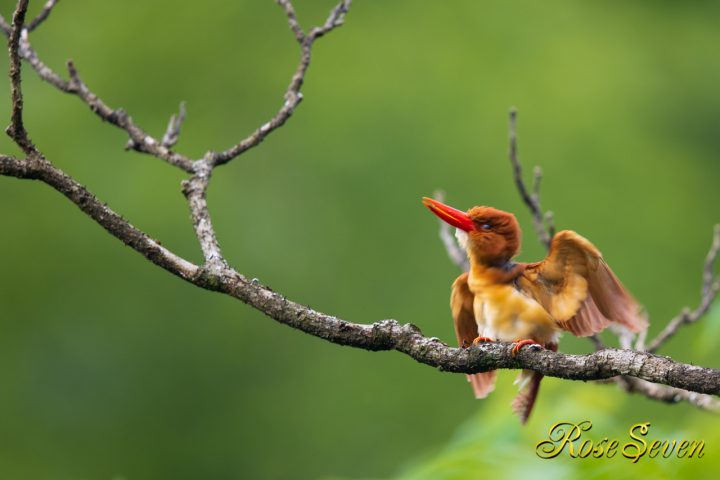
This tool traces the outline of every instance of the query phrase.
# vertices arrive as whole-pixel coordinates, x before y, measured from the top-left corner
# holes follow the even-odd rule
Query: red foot
[[[543,346],[534,340],[530,339],[523,339],[521,340],[517,340],[514,345],[511,352],[512,356],[515,357],[523,346],[527,346],[531,345],[536,346],[543,349]]]
[[[492,342],[494,341],[492,338],[483,336],[478,336],[472,341],[473,346],[477,346],[480,343],[488,342]]]

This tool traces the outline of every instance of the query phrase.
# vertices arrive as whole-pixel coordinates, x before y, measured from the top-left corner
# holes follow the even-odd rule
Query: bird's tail
[[[468,375],[467,376],[467,380],[471,383],[475,397],[478,399],[486,398],[495,388],[495,381],[497,372],[494,370],[492,371]]]
[[[520,391],[514,399],[512,403],[512,409],[514,413],[518,415],[522,424],[526,423],[529,417],[535,403],[543,375],[530,370],[523,370],[518,376],[514,383],[519,385]]]

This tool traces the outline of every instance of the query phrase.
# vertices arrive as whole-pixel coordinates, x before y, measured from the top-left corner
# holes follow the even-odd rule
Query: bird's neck
[[[470,274],[483,284],[505,284],[513,282],[522,271],[522,267],[510,259],[480,260],[471,253],[469,256],[470,264]]]

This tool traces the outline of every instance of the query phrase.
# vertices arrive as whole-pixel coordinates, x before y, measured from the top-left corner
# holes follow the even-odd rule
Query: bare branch
[[[38,74],[40,78],[66,93],[72,93],[69,82],[64,80],[41,61],[34,50],[29,43],[27,35],[21,35],[19,52],[20,56],[28,62]],[[0,28],[6,36],[10,37],[11,31],[11,27],[7,23],[2,15],[0,15]]]
[[[523,350],[515,357],[511,353],[512,343],[487,343],[477,348],[463,349],[451,348],[436,339],[424,337],[418,328],[410,324],[402,325],[393,320],[386,320],[369,325],[351,323],[306,307],[288,299],[257,282],[251,281],[227,266],[213,271],[202,269],[166,249],[124,220],[73,179],[48,163],[33,159],[25,162],[6,156],[0,156],[0,174],[14,177],[40,180],[60,192],[111,234],[155,264],[199,287],[228,294],[252,306],[279,322],[334,343],[370,350],[396,350],[408,355],[417,361],[449,372],[472,373],[497,369],[530,369],[550,376],[574,380],[595,380],[622,375],[626,375],[700,393],[720,394],[720,371],[678,363],[666,357],[627,350],[603,350],[587,355],[568,355],[545,350],[541,351]]]
[[[342,25],[352,0],[343,0],[331,11],[323,26],[312,28],[307,35],[302,31],[290,0],[276,0],[285,12],[290,27],[301,47],[301,60],[285,93],[285,102],[276,115],[246,138],[234,146],[213,156],[218,166],[226,163],[251,148],[261,143],[267,135],[281,126],[288,120],[302,100],[301,90],[305,75],[310,64],[312,47],[315,40]],[[67,83],[41,61],[26,39],[20,53],[34,68],[41,78],[64,92],[78,95],[102,119],[125,130],[130,138],[129,147],[137,151],[153,155],[189,173],[193,173],[192,160],[176,152],[170,151],[164,143],[152,137],[134,123],[129,115],[122,109],[113,110],[105,104],[80,79],[72,62],[68,62],[71,80]],[[4,21],[0,21],[0,29],[6,30],[3,26]]]
[[[11,30],[8,43],[9,57],[9,74],[11,86],[11,99],[12,105],[11,122],[6,132],[25,153],[29,155],[35,152],[35,148],[26,131],[23,119],[23,98],[21,84],[21,69],[19,49],[21,36],[26,35],[26,32],[23,27],[28,5],[28,0],[19,0],[13,15],[12,20]]]
[[[451,226],[442,220],[439,220],[439,235],[451,261],[463,271],[469,271],[469,263],[466,252],[461,248],[453,234]],[[440,202],[444,202],[445,193],[441,190],[434,191],[433,197]]]
[[[284,95],[284,104],[276,114],[267,122],[257,129],[250,135],[234,146],[215,155],[215,165],[221,165],[227,163],[244,152],[258,145],[273,131],[285,124],[303,99],[301,91],[305,76],[310,64],[312,47],[315,40],[341,25],[350,6],[352,0],[342,0],[332,11],[322,27],[315,27],[306,35],[300,27],[290,0],[277,0],[278,4],[282,7],[287,17],[289,25],[301,47],[301,60]]]
[[[547,228],[548,234],[551,239],[553,238],[555,234],[554,215],[552,211],[546,211],[543,217],[543,220]]]
[[[596,383],[612,384],[616,384],[628,393],[638,393],[651,399],[666,403],[677,403],[685,401],[698,408],[710,411],[720,411],[720,401],[712,396],[688,391],[680,388],[670,387],[664,385],[660,385],[636,378],[621,375],[610,379],[600,380]],[[598,335],[596,334],[589,337],[595,346],[595,350],[603,350],[607,349]],[[647,331],[643,331],[638,336],[638,345],[642,345]],[[637,347],[634,351],[643,351],[643,348]]]
[[[513,169],[514,180],[521,197],[530,210],[533,220],[534,229],[540,241],[548,248],[554,233],[553,215],[550,211],[543,213],[540,204],[540,189],[542,177],[542,170],[537,165],[534,170],[532,193],[529,193],[522,177],[522,167],[517,155],[517,143],[516,124],[517,110],[513,108],[509,114],[509,156]],[[459,248],[450,228],[445,222],[440,221],[440,237],[452,262],[464,271],[469,270],[469,264],[466,253]],[[441,201],[443,192],[439,191],[434,194],[435,198]]]
[[[94,113],[104,120],[126,131],[131,141],[130,148],[144,153],[148,153],[169,163],[189,173],[193,173],[192,161],[182,155],[171,151],[135,124],[131,117],[122,109],[114,110],[106,105],[99,97],[89,90],[86,84],[82,81],[76,68],[72,61],[68,61],[67,66],[70,79],[70,91],[82,99]]]
[[[277,4],[282,8],[286,15],[291,30],[294,34],[297,41],[302,45],[305,40],[305,33],[300,25],[292,3],[288,0],[277,0]]]
[[[593,344],[596,350],[602,350],[607,348],[602,341],[599,335],[597,333],[588,337],[588,338]]]
[[[171,151],[168,147],[151,136],[134,123],[131,117],[122,109],[113,110],[91,91],[80,78],[76,68],[70,60],[67,65],[71,81],[66,81],[40,60],[36,52],[29,43],[27,36],[27,28],[19,40],[19,56],[25,59],[33,68],[42,79],[64,92],[77,95],[81,99],[102,119],[126,131],[129,137],[128,148],[157,157],[189,173],[193,173],[192,160],[176,152]],[[40,15],[34,20],[35,28],[46,19],[59,0],[49,0]],[[0,15],[0,29],[9,36],[10,32],[4,19]],[[179,133],[179,121],[177,125]]]
[[[210,153],[205,159],[195,162],[195,174],[188,180],[182,181],[183,191],[190,208],[194,229],[205,259],[204,267],[217,273],[221,267],[226,267],[227,265],[222,255],[219,244],[212,223],[206,199],[206,194],[212,171],[213,159]]]
[[[709,251],[705,260],[703,272],[703,282],[702,295],[705,296],[709,295],[715,282],[716,277],[714,271],[714,267],[718,254],[720,251],[720,224],[716,224],[713,233],[713,240]]]
[[[519,193],[531,212],[536,233],[540,241],[548,247],[555,232],[552,212],[541,213],[539,195],[542,172],[537,166],[534,171],[532,194],[529,195],[522,178],[521,166],[517,157],[516,122],[516,109],[511,109],[510,114],[510,155],[515,180]],[[686,308],[676,317],[667,326],[650,345],[648,352],[654,352],[678,331],[681,325],[695,322],[705,314],[720,290],[720,283],[714,275],[714,264],[720,248],[720,226],[716,226],[712,245],[706,259],[703,274],[703,284],[700,304],[693,312]],[[624,376],[619,376],[612,380],[625,390],[642,394],[649,398],[665,402],[673,402],[686,401],[700,408],[711,410],[717,410],[720,403],[714,398],[675,388],[661,386]],[[621,346],[628,349],[634,345],[635,350],[643,351],[648,331],[640,332],[636,337],[626,329],[613,329]],[[596,334],[589,338],[597,350],[604,350],[605,346]]]
[[[698,393],[664,385],[660,385],[636,378],[624,376],[620,377],[616,377],[616,383],[627,392],[632,393],[638,393],[652,399],[671,404],[685,401],[698,408],[714,412],[720,411],[720,401],[712,395]]]
[[[2,15],[0,15],[0,30],[2,30],[5,35],[9,37],[12,29],[12,27],[10,26]]]
[[[535,166],[533,170],[533,176],[532,193],[531,197],[534,202],[539,202],[540,190],[541,183],[542,179],[542,170],[540,166]]]
[[[198,275],[199,268],[190,262],[174,254],[144,233],[129,223],[106,205],[100,201],[84,187],[71,177],[52,165],[41,157],[32,156],[23,161],[7,156],[0,156],[0,175],[10,176],[23,179],[39,180],[55,189],[66,197],[81,210],[111,234],[155,264],[180,277],[187,280],[194,278]]]
[[[449,372],[472,373],[497,369],[530,369],[550,376],[574,380],[596,380],[624,375],[705,394],[720,394],[720,371],[712,369],[678,363],[666,357],[627,350],[603,350],[587,355],[568,355],[545,350],[540,351],[522,350],[516,357],[511,354],[513,344],[494,342],[467,349],[451,348],[436,339],[424,337],[419,329],[411,324],[401,325],[393,320],[385,320],[368,325],[356,324],[319,312],[290,300],[255,281],[250,281],[226,265],[213,270],[200,268],[169,251],[128,223],[70,177],[46,162],[34,159],[24,162],[5,156],[0,156],[0,174],[21,178],[38,179],[62,193],[79,208],[113,235],[157,265],[199,287],[224,293],[243,301],[281,323],[334,343],[370,350],[396,350],[406,354],[417,361]]]
[[[712,396],[705,394],[701,394],[682,389],[657,384],[627,376],[618,376],[610,379],[600,380],[596,383],[612,384],[616,384],[628,393],[638,393],[651,399],[667,403],[677,403],[685,401],[698,408],[710,411],[720,411],[720,401]],[[598,351],[608,348],[603,343],[597,334],[588,337],[593,343]],[[642,345],[645,331],[638,335],[638,341],[637,345]],[[643,351],[644,349],[636,346],[635,351]]]
[[[714,229],[712,245],[706,257],[703,273],[703,283],[701,291],[701,299],[699,305],[693,310],[686,306],[676,317],[675,316],[648,346],[647,351],[652,352],[657,351],[660,347],[677,333],[681,326],[694,323],[700,319],[707,312],[720,291],[720,281],[718,281],[714,273],[714,265],[720,250],[720,225],[716,225]]]
[[[65,93],[74,93],[70,83],[59,76],[52,69],[42,62],[35,51],[30,44],[26,36],[22,36],[20,42],[20,56],[28,62],[42,80],[54,86]]]
[[[60,0],[48,0],[41,11],[26,27],[29,33],[34,30],[43,22],[47,19],[55,6]]]
[[[341,1],[330,13],[322,27],[314,27],[310,32],[308,36],[312,38],[313,40],[322,36],[328,33],[334,29],[342,25],[351,3],[351,0],[347,0],[345,1]],[[278,3],[287,3],[283,0],[278,0]]]
[[[554,231],[552,224],[552,216],[548,216],[544,215],[540,206],[540,182],[542,173],[539,168],[535,168],[533,187],[533,194],[529,193],[522,176],[522,167],[518,158],[516,126],[517,110],[513,107],[509,113],[509,158],[513,168],[513,174],[516,186],[522,199],[531,212],[534,228],[536,233],[542,244],[549,249]]]
[[[667,403],[677,403],[685,401],[698,408],[710,411],[720,411],[720,401],[712,396],[705,394],[700,394],[677,388],[656,384],[628,376],[620,376],[609,379],[596,381],[597,383],[612,384],[616,384],[628,393],[638,393],[651,399]],[[596,351],[603,350],[607,348],[597,334],[595,334],[589,337],[595,346]],[[637,346],[643,344],[646,331],[642,331],[638,336]],[[644,351],[643,347],[636,347],[635,351]]]
[[[586,355],[567,355],[546,350],[536,351],[526,350],[513,357],[511,353],[512,344],[494,342],[467,349],[451,348],[435,339],[424,337],[418,328],[410,324],[402,325],[393,320],[386,320],[369,325],[354,324],[313,310],[286,299],[281,295],[262,286],[233,276],[232,270],[210,280],[215,289],[225,292],[251,305],[280,322],[331,342],[371,350],[396,350],[408,355],[417,361],[447,371],[459,373],[473,373],[495,369],[513,368],[525,368],[555,377],[576,380],[594,380],[621,375],[626,375],[703,393],[714,394],[720,393],[720,371],[676,363],[670,359],[642,352],[609,349]]]
[[[647,328],[638,333],[635,342],[634,349],[640,351],[645,351],[646,349],[645,344],[648,332]]]
[[[185,102],[181,102],[179,108],[178,114],[173,114],[168,124],[166,132],[163,137],[161,143],[165,148],[171,148],[178,142],[181,127],[186,117],[186,111]]]

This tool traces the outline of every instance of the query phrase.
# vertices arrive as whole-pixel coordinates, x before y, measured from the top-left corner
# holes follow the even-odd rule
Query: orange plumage
[[[636,333],[648,327],[637,304],[610,269],[595,246],[577,233],[567,230],[559,232],[553,238],[549,253],[543,261],[534,263],[516,263],[511,260],[519,252],[521,231],[514,215],[489,207],[474,207],[464,213],[427,197],[422,202],[442,220],[456,227],[458,239],[466,249],[470,263],[470,271],[462,274],[453,283],[450,304],[459,346],[493,340],[517,342],[514,352],[528,344],[536,344],[556,351],[559,334],[565,330],[577,336],[588,336],[601,331],[613,321]],[[513,403],[513,409],[525,424],[535,402],[542,375],[531,371],[522,371],[517,380],[521,390]],[[477,398],[484,398],[493,390],[496,371],[467,375]]]

